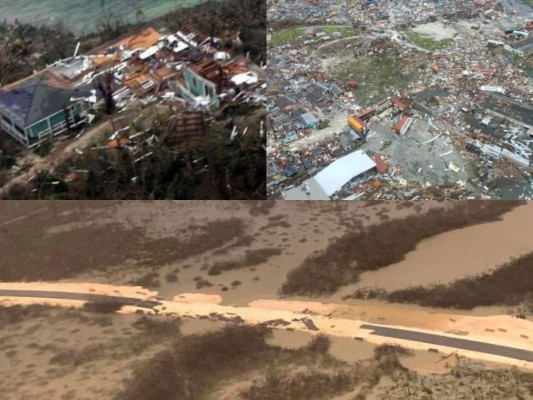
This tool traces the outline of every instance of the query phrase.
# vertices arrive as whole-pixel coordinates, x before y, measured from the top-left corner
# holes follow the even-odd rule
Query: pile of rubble
[[[389,166],[387,173],[374,172],[353,180],[347,187],[335,194],[336,198],[515,198],[526,199],[533,198],[532,180],[533,98],[533,68],[524,56],[533,50],[533,41],[527,38],[533,28],[531,8],[506,1],[441,2],[368,0],[338,4],[362,34],[355,40],[339,43],[340,48],[348,46],[354,50],[354,58],[374,54],[379,43],[398,49],[402,63],[414,63],[416,53],[425,54],[417,79],[400,92],[389,91],[382,94],[383,99],[401,95],[410,106],[408,111],[402,110],[400,115],[390,109],[381,109],[366,120],[360,132],[346,124],[347,117],[362,112],[358,99],[358,88],[366,83],[356,76],[336,80],[324,70],[328,64],[326,55],[317,52],[316,44],[302,40],[272,47],[270,52],[269,99],[268,107],[271,114],[268,151],[270,163],[268,182],[271,197],[279,197],[286,189],[300,185],[337,159],[358,148],[375,153],[376,145],[368,145],[379,137],[384,148],[389,140],[376,130],[389,129],[392,138],[408,129],[411,123],[429,118],[430,132],[450,150],[432,151],[435,158],[431,164],[444,162],[451,181],[438,182],[435,173],[424,168],[416,168],[420,175],[413,178],[407,171],[412,160],[401,158],[399,154],[381,154]],[[398,31],[438,21],[451,39],[440,50],[428,51],[414,44]],[[297,10],[315,10],[312,15],[324,21],[332,11],[332,4],[297,1],[290,6]],[[274,19],[283,19],[284,4],[272,3]],[[370,109],[379,109],[382,102],[377,101]],[[453,161],[445,161],[449,154]]]
[[[27,148],[36,147],[51,137],[90,125],[99,113],[125,112],[152,104],[168,106],[173,112],[184,111],[199,112],[208,115],[224,106],[238,103],[263,104],[266,92],[265,71],[235,49],[239,42],[238,33],[230,34],[223,38],[207,36],[186,28],[176,32],[160,32],[151,26],[113,43],[108,43],[88,54],[78,55],[78,48],[72,57],[58,61],[32,76],[3,87],[0,93],[0,113],[3,117],[2,128]],[[28,101],[16,94],[25,91],[34,96],[36,84],[43,88],[38,104],[49,104],[33,111],[40,114],[40,119],[48,119],[52,122],[36,127],[27,115],[19,115],[26,107],[19,102]]]

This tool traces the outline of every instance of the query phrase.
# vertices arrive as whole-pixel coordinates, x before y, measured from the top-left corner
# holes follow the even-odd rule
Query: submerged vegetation
[[[99,226],[92,226],[77,230],[75,236],[69,231],[54,233],[47,232],[47,225],[43,222],[33,226],[29,232],[26,225],[11,226],[8,234],[3,234],[8,228],[0,228],[0,251],[2,258],[0,265],[0,275],[4,281],[32,280],[55,280],[74,276],[89,271],[105,271],[113,267],[123,265],[129,260],[133,272],[145,272],[139,279],[144,283],[154,283],[158,280],[154,268],[212,250],[228,244],[245,234],[245,222],[237,218],[231,218],[224,220],[217,220],[197,227],[185,241],[177,237],[166,237],[158,239],[150,239],[143,228],[127,229],[116,224],[106,224]],[[36,269],[35,265],[46,266]]]
[[[358,379],[355,368],[333,358],[323,351],[317,351],[315,341],[308,346],[297,350],[289,350],[269,345],[266,341],[271,332],[266,328],[234,325],[229,325],[221,330],[201,335],[193,335],[178,338],[170,349],[157,354],[135,370],[132,378],[127,381],[123,390],[115,399],[120,400],[172,400],[177,399],[184,400],[203,399],[216,392],[224,382],[235,378],[244,379],[253,371],[265,373],[265,377],[251,382],[237,397],[244,400],[323,399],[334,394],[346,392],[353,388]]]
[[[528,398],[533,392],[533,375],[514,369],[499,369],[489,370],[475,363],[459,358],[441,374],[422,375],[403,366],[402,359],[413,356],[413,352],[400,346],[387,344],[375,347],[373,357],[367,360],[350,363],[338,360],[329,354],[329,338],[318,335],[306,346],[296,349],[287,349],[267,344],[266,340],[270,334],[268,328],[238,325],[229,325],[222,329],[201,335],[179,336],[169,349],[156,354],[135,368],[133,376],[125,381],[121,391],[114,400],[198,400],[218,398],[245,400],[327,400],[341,395],[348,399],[384,398],[397,400],[408,398],[428,399],[435,398],[470,399],[475,392],[475,398]]]
[[[384,297],[393,302],[406,303],[445,308],[466,309],[471,309],[478,306],[530,304],[533,311],[533,252],[526,255],[511,261],[499,267],[492,271],[475,276],[460,279],[448,284],[438,284],[427,287],[419,286],[398,290],[389,293]]]

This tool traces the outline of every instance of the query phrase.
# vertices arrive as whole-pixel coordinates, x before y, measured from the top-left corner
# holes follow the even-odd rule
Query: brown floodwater
[[[309,333],[301,331],[277,330],[272,330],[272,335],[268,338],[267,343],[273,346],[281,347],[287,349],[296,349],[301,348],[309,344],[313,338],[313,335]]]
[[[446,283],[465,277],[485,272],[507,262],[512,258],[520,256],[533,251],[533,242],[531,238],[531,226],[533,226],[533,201],[504,215],[501,221],[486,223],[444,233],[423,241],[400,262],[376,271],[366,272],[361,275],[359,283],[355,287],[375,286],[389,290],[394,290],[408,287],[414,285],[424,285],[441,282]],[[346,289],[342,292],[350,291]]]

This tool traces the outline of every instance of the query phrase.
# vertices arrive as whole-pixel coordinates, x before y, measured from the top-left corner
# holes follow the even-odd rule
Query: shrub
[[[517,305],[523,302],[533,302],[533,252],[498,267],[493,271],[470,277],[460,279],[448,284],[438,284],[427,287],[419,286],[393,291],[387,295],[388,301],[404,303],[412,303],[426,306],[461,309],[471,309],[478,306],[505,305]]]
[[[84,310],[92,312],[103,313],[113,313],[121,309],[123,305],[120,302],[111,300],[104,300],[102,301],[86,302],[83,307]]]

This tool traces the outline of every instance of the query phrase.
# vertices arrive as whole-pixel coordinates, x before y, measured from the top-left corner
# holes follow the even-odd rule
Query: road
[[[38,298],[58,299],[69,300],[77,300],[91,302],[107,302],[138,307],[142,308],[153,309],[154,307],[162,304],[161,302],[150,300],[146,300],[138,298],[117,296],[103,295],[91,293],[66,292],[60,291],[25,290],[12,290],[0,289],[0,297],[15,297]]]
[[[460,338],[456,338],[442,335],[425,333],[411,330],[394,328],[383,326],[379,326],[367,324],[363,324],[359,328],[372,330],[372,335],[377,335],[387,337],[419,342],[459,349],[461,349],[489,354],[531,362],[533,362],[533,351],[499,345]]]
[[[126,296],[110,294],[120,292],[110,285],[100,285],[108,287],[107,291],[101,288],[99,293],[86,293],[94,290],[89,287],[82,289],[73,288],[72,284],[45,284],[38,289],[34,290],[27,284],[0,283],[0,303],[17,304],[17,299],[21,300],[20,304],[45,304],[51,299],[57,305],[72,306],[71,302],[61,303],[61,300],[87,302],[115,302],[124,306],[123,312],[134,312],[139,308],[145,309],[147,314],[173,315],[177,317],[231,321],[253,325],[260,324],[273,328],[296,330],[312,333],[322,333],[327,335],[362,339],[377,345],[389,343],[398,344],[418,350],[428,350],[430,345],[442,352],[454,352],[469,357],[533,368],[533,351],[529,340],[503,340],[497,336],[473,336],[469,340],[451,333],[399,326],[370,324],[362,321],[294,311],[250,306],[237,307],[203,302],[200,298],[188,303],[178,300],[153,300],[155,291],[150,294],[138,291],[139,287],[120,287],[121,292],[130,294]],[[133,297],[135,292],[145,297]],[[526,347],[512,347],[516,344]],[[68,286],[68,291],[60,290]]]

